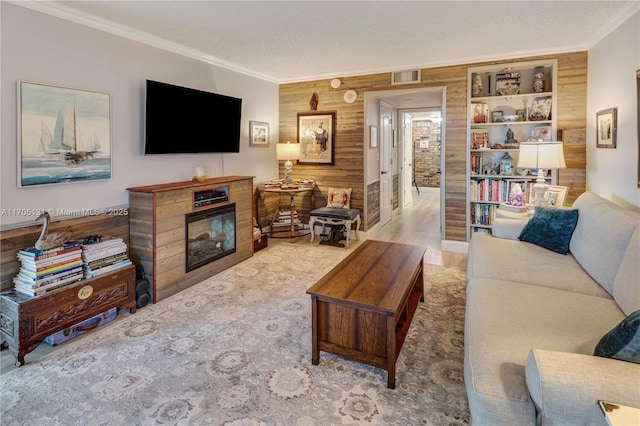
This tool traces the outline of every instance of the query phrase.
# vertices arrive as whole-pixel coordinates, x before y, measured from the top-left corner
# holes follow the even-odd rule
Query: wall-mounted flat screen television
[[[240,149],[240,128],[242,99],[150,80],[146,80],[146,91],[145,139],[144,154],[199,153],[238,153]]]

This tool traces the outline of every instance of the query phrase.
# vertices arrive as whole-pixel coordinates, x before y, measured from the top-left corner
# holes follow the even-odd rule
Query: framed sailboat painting
[[[110,179],[112,174],[111,155],[111,111],[109,94],[18,81],[18,183],[19,187]]]

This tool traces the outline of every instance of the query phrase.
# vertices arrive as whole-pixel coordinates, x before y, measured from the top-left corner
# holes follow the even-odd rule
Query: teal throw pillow
[[[518,238],[520,241],[524,241],[532,243],[561,254],[567,254],[571,237],[577,224],[578,218],[578,209],[564,209],[541,207],[536,207],[533,217],[530,219],[522,230]]]
[[[640,310],[632,313],[613,329],[602,337],[595,349],[594,355],[597,356],[612,358],[636,363],[640,363]]]

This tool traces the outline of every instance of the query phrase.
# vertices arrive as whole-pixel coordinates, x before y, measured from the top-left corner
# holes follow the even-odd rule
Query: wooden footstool
[[[356,222],[355,234],[356,240],[359,240],[358,231],[361,223],[360,212],[358,209],[351,209],[327,207],[323,207],[311,211],[310,214],[309,226],[311,230],[310,242],[314,242],[314,225],[316,222],[325,225],[333,226],[336,225],[345,225],[347,230],[346,241],[346,247],[349,247],[350,234],[351,232],[353,222]]]

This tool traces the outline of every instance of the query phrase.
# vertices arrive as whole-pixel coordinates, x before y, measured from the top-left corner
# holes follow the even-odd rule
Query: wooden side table
[[[258,190],[265,194],[269,194],[288,195],[289,197],[290,230],[291,243],[294,241],[296,224],[294,219],[295,211],[295,196],[299,194],[311,193],[311,210],[314,210],[315,198],[313,194],[315,186],[309,187],[287,188],[263,188]],[[271,237],[273,237],[273,223],[271,226]],[[258,217],[260,212],[256,212]]]

